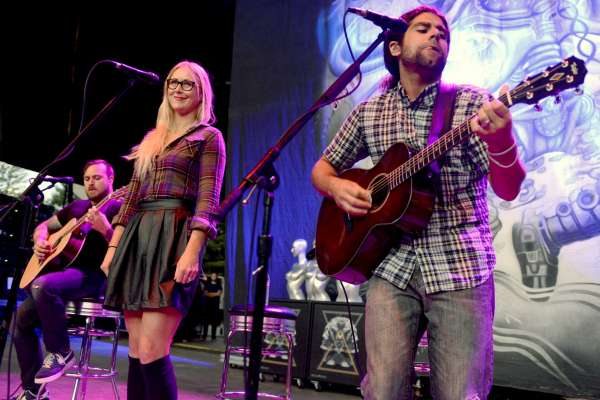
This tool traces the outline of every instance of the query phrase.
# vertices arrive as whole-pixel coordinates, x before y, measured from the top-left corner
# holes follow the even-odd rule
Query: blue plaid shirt
[[[474,287],[486,281],[495,266],[495,256],[492,242],[493,238],[490,228],[486,193],[488,185],[487,176],[489,171],[487,145],[474,133],[468,140],[450,150],[446,155],[441,171],[439,193],[435,201],[432,217],[426,229],[420,234],[410,239],[399,241],[373,273],[402,289],[406,288],[415,267],[420,267],[428,293]],[[420,150],[426,146],[439,84],[435,83],[425,88],[418,98],[411,102],[400,85],[361,104],[352,111],[322,156],[339,171],[349,168],[359,159],[370,156],[376,165],[389,147],[398,142],[404,142],[409,148]],[[458,86],[458,90],[452,126],[456,127],[477,111],[490,95],[484,90],[469,86]]]

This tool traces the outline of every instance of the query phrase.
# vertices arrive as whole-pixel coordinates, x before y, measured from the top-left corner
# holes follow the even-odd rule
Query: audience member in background
[[[203,335],[203,339],[206,340],[208,332],[208,326],[211,325],[211,339],[216,340],[216,331],[221,322],[220,307],[220,297],[222,293],[222,284],[216,273],[212,272],[206,282],[205,291],[206,318],[204,322]]]

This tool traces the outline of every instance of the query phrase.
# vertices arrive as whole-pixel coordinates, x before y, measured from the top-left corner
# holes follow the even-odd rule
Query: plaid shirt
[[[205,231],[211,239],[216,236],[216,226],[217,222],[214,214],[219,204],[219,198],[225,166],[225,145],[221,134],[216,128],[203,126],[191,127],[186,134],[172,142],[167,147],[156,159],[154,165],[143,182],[134,173],[129,186],[130,192],[126,197],[120,212],[113,221],[113,225],[126,225],[129,220],[137,211],[139,202],[163,199],[184,199],[195,205],[194,215],[190,222],[189,228]]]
[[[424,231],[415,237],[400,240],[373,273],[402,289],[406,287],[416,265],[420,267],[428,293],[474,287],[486,281],[495,266],[495,257],[488,220],[487,191],[487,176],[489,169],[486,144],[476,135],[472,135],[469,139],[448,152],[442,165],[439,188],[430,222]],[[435,83],[427,87],[412,103],[400,85],[359,105],[349,116],[322,156],[338,170],[344,170],[352,166],[358,159],[370,156],[376,165],[389,147],[398,142],[404,142],[409,148],[420,150],[426,146],[439,84]],[[456,101],[452,127],[456,127],[479,109],[490,94],[480,89],[468,86],[459,86]]]

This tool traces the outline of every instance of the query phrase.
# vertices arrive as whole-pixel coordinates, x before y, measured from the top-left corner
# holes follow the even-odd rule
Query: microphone
[[[122,70],[137,79],[139,79],[152,84],[160,84],[160,77],[155,73],[138,69],[122,63],[117,62],[113,60],[107,60],[111,63],[119,70]]]
[[[47,176],[42,179],[42,181],[53,183],[56,183],[73,184],[74,180],[74,178],[70,176],[58,177],[49,177]]]
[[[353,7],[349,7],[348,12],[358,15],[372,22],[383,29],[388,29],[401,32],[405,32],[408,26],[406,22],[399,18],[394,18],[379,14],[369,10],[358,8]]]

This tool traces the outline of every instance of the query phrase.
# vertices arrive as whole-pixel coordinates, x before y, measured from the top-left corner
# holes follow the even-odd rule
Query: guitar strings
[[[419,152],[413,157],[409,158],[406,162],[389,173],[382,179],[378,180],[373,186],[369,185],[368,188],[373,194],[377,194],[383,190],[390,191],[405,181],[416,172],[447,151],[451,148],[464,140],[471,134],[470,121],[477,116],[474,114],[437,140],[431,145]],[[544,73],[541,73],[536,76],[518,85],[509,93],[513,101],[523,96],[523,92],[535,92],[546,89],[544,85],[532,88],[531,84],[536,83],[541,79],[545,78]],[[508,95],[505,93],[498,98],[505,106],[510,107],[508,103]],[[569,66],[561,63],[552,68],[547,71],[549,75],[557,69]],[[564,78],[564,76],[553,83],[555,84],[561,82]],[[463,136],[465,132],[468,134]]]
[[[465,139],[471,134],[470,121],[477,116],[474,114],[458,126],[452,129],[446,134],[443,135],[431,145],[420,151],[415,156],[410,158],[404,163],[386,175],[384,179],[378,180],[373,186],[369,185],[368,189],[370,189],[372,194],[378,194],[382,191],[390,191],[405,181],[412,175],[427,165],[432,161]],[[508,98],[505,93],[497,99],[507,105]],[[518,96],[511,93],[514,98]],[[516,94],[517,88],[514,89]],[[462,134],[467,133],[467,135]]]
[[[106,197],[97,204],[96,208],[101,208],[107,202],[111,199],[119,197],[127,191],[127,186],[123,186]],[[71,229],[66,232],[53,243],[53,246],[55,246],[68,234],[72,232],[84,224],[84,218],[81,218]]]
[[[416,154],[415,156],[410,158],[403,164],[387,174],[384,179],[378,180],[374,185],[369,187],[372,193],[377,194],[383,190],[387,191],[392,190],[420,169],[431,162],[431,157],[438,153],[442,154],[448,150],[448,144],[455,145],[456,139],[462,140],[463,139],[459,134],[468,127],[468,123],[475,116],[471,116],[468,120],[464,121],[459,126],[454,128],[435,142],[430,146]],[[443,146],[447,148],[443,151],[439,149]]]

